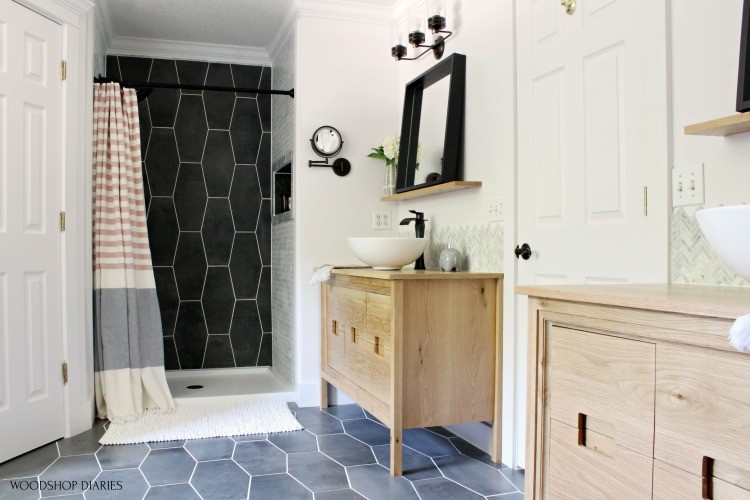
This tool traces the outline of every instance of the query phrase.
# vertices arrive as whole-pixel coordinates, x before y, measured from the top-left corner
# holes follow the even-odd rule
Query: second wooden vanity
[[[492,459],[500,462],[502,367],[502,274],[405,270],[399,271],[375,271],[371,269],[333,269],[331,280],[321,286],[321,348],[322,404],[327,405],[329,383],[345,393],[391,429],[391,473],[399,476],[402,471],[402,429],[494,420]]]
[[[590,286],[518,287],[516,292],[530,296],[527,408],[526,498],[567,498],[750,499],[750,354],[735,352],[726,339],[735,318],[750,313],[750,289],[683,285],[598,285]]]

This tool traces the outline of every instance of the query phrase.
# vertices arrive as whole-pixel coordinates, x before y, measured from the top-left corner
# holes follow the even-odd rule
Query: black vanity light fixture
[[[422,26],[423,18],[420,14],[421,6],[409,9],[407,17],[407,25],[409,30],[408,43],[416,49],[422,48],[426,49],[413,57],[407,57],[407,48],[403,42],[403,35],[398,23],[393,23],[391,27],[392,43],[391,54],[397,61],[404,60],[415,60],[430,52],[439,60],[443,56],[445,48],[445,40],[454,33],[446,30],[446,0],[428,0],[427,5],[427,27],[435,37],[432,44],[425,44],[426,36]]]

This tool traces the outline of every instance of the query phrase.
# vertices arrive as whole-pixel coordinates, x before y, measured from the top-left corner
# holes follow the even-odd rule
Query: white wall
[[[514,405],[518,386],[515,378],[517,353],[516,348],[513,286],[515,282],[515,160],[515,49],[514,0],[471,1],[454,0],[446,18],[448,30],[458,27],[459,33],[447,41],[445,57],[453,53],[465,54],[467,59],[464,141],[464,179],[484,182],[480,190],[472,189],[398,203],[399,218],[407,216],[409,208],[423,211],[431,222],[433,231],[449,226],[488,224],[489,203],[494,199],[503,202],[504,220],[504,254],[503,271],[505,275],[504,324],[503,461],[515,465],[512,454],[515,431]],[[405,84],[438,62],[430,54],[419,60],[399,62],[399,107],[402,103]],[[472,429],[454,430],[487,451],[490,443],[490,430],[478,424]],[[399,20],[409,4],[407,0],[397,6]],[[519,415],[523,416],[525,409],[519,408]],[[518,375],[525,380],[525,373]]]
[[[297,58],[295,99],[297,120],[294,174],[294,203],[296,240],[297,350],[297,384],[300,406],[319,405],[320,365],[320,314],[319,287],[309,285],[315,266],[326,264],[354,264],[359,263],[347,246],[346,236],[372,236],[372,211],[380,208],[384,169],[383,163],[366,157],[370,149],[396,130],[398,112],[397,65],[389,56],[389,25],[302,16],[297,20]],[[352,171],[346,178],[337,176],[328,168],[308,168],[308,160],[320,160],[312,150],[309,140],[315,130],[321,125],[332,125],[341,132],[344,143],[340,156],[351,161]],[[387,236],[388,231],[379,231],[378,236]]]
[[[681,167],[699,163],[705,163],[705,206],[731,205],[750,202],[750,134],[740,134],[726,138],[683,135],[683,126],[734,114],[737,85],[742,9],[742,0],[725,0],[712,4],[695,1],[671,1],[672,85],[672,99],[673,167]]]

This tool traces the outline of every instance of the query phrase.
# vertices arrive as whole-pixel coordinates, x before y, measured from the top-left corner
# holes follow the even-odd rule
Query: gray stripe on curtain
[[[94,310],[96,327],[99,334],[96,339],[95,372],[128,368],[139,368],[163,366],[164,359],[160,311],[158,305],[156,289],[129,289],[100,289],[94,291]]]

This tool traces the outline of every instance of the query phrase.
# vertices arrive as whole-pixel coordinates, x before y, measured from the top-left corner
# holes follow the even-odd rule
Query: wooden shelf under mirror
[[[742,114],[737,114],[704,122],[685,126],[684,131],[686,135],[720,136],[724,137],[746,132],[750,132],[750,113],[744,113]]]
[[[381,197],[380,201],[399,201],[420,198],[437,194],[461,190],[471,188],[477,188],[482,186],[482,181],[453,181],[448,183],[439,184],[409,191],[395,194],[389,196]]]

